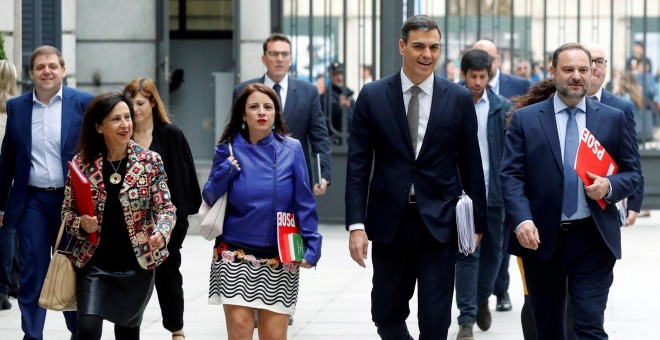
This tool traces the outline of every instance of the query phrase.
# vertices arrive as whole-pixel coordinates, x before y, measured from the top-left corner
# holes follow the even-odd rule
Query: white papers
[[[321,164],[320,153],[317,153],[316,156],[317,166],[318,178],[318,182],[317,182],[320,186],[322,183],[322,179]]]
[[[466,255],[466,256],[475,251],[476,247],[474,220],[473,209],[473,204],[471,198],[463,192],[457,203],[456,210],[456,220],[458,235],[458,251]]]
[[[617,201],[615,205],[618,211],[621,226],[625,227],[626,226],[627,212],[627,198],[623,200],[618,202]]]

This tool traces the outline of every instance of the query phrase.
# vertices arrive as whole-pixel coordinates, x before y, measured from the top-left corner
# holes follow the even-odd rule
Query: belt
[[[416,204],[417,202],[416,195],[409,195],[408,198],[408,203],[411,204]]]
[[[585,218],[576,220],[561,221],[560,225],[560,229],[564,231],[569,231],[573,229],[588,226],[590,226],[594,224],[593,218],[590,216]]]
[[[37,192],[55,192],[64,191],[64,187],[54,188],[56,187],[50,187],[44,188],[32,186],[28,186],[28,192],[32,193]]]

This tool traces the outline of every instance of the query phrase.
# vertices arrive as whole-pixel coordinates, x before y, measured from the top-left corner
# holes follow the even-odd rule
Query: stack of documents
[[[471,198],[463,192],[456,206],[456,220],[458,235],[458,250],[467,256],[475,251],[476,247],[473,208],[473,204]]]

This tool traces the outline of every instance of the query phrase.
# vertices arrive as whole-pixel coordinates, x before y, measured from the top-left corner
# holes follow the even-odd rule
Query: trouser
[[[164,328],[171,332],[177,331],[183,328],[184,297],[183,286],[183,280],[180,268],[182,260],[181,255],[181,248],[188,229],[188,222],[187,217],[182,216],[178,216],[177,221],[168,245],[169,257],[155,270],[155,286],[162,315]]]

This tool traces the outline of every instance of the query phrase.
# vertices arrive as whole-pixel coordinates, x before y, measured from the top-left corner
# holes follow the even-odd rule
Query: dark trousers
[[[487,215],[488,227],[488,232],[484,235],[478,248],[472,255],[458,254],[456,265],[456,300],[459,311],[458,324],[476,321],[477,304],[487,304],[489,298],[493,291],[493,286],[500,267],[502,255],[502,243],[504,220],[504,207],[495,207],[489,206]]]
[[[411,338],[404,320],[410,315],[409,302],[413,295],[416,283],[418,292],[418,320],[420,332],[419,340],[430,339],[446,339],[451,320],[451,311],[454,283],[454,275],[457,246],[455,241],[447,244],[436,241],[422,221],[416,204],[408,204],[396,237],[390,244],[373,243],[372,255],[373,271],[373,287],[371,295],[372,304],[371,311],[373,320],[382,339],[393,340],[407,340]]]
[[[511,228],[507,221],[505,219],[504,230],[501,248],[503,250],[503,254],[497,275],[494,283],[493,290],[493,294],[498,296],[503,294],[508,291],[510,281],[509,270],[509,265],[510,255],[507,253],[509,238],[512,237]]]
[[[575,335],[580,339],[608,339],[604,329],[604,316],[609,290],[613,281],[613,268],[616,260],[602,238],[594,222],[588,225],[561,232],[556,254],[547,261],[536,261],[524,258],[525,277],[536,327],[537,339],[567,339],[566,315],[567,311],[567,299],[572,309]]]
[[[177,331],[183,328],[184,297],[183,286],[183,279],[180,271],[181,261],[181,248],[188,229],[188,222],[187,217],[179,216],[168,245],[169,257],[155,270],[155,286],[162,315],[164,328],[171,332]]]
[[[11,273],[12,275],[12,266],[14,251],[14,243],[15,229],[11,226],[2,226],[0,229],[0,295],[7,295],[12,282]]]
[[[16,227],[16,235],[19,245],[19,261],[23,264],[19,274],[21,287],[18,296],[18,301],[21,312],[22,329],[25,334],[24,340],[42,340],[46,314],[46,310],[38,305],[38,300],[51,257],[51,249],[55,241],[61,222],[61,209],[63,198],[63,192],[36,192],[28,194],[25,211],[22,219]],[[77,312],[64,312],[67,328],[75,335],[77,324]],[[69,240],[68,236],[64,235],[61,242],[62,248],[66,246]]]

